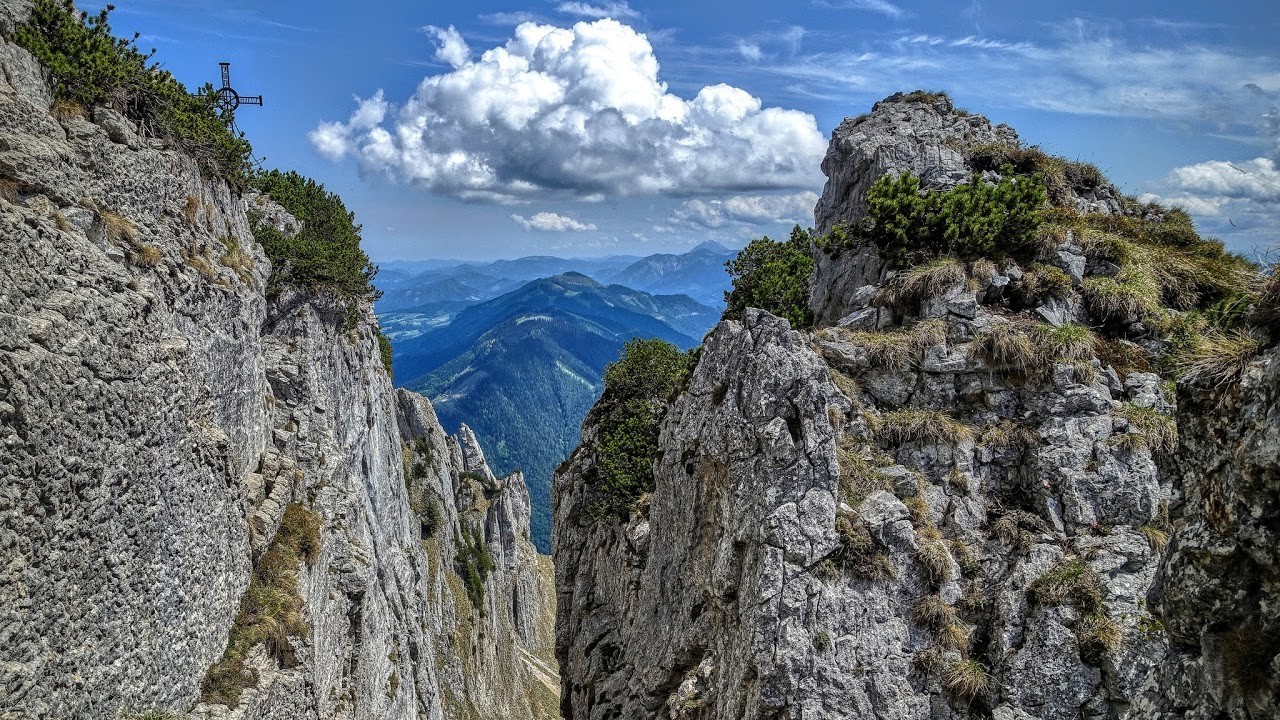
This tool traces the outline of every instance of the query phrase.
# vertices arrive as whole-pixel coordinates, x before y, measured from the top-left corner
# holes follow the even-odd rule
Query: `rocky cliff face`
[[[1021,143],[1015,130],[1004,124],[994,125],[985,117],[957,110],[948,97],[917,92],[910,95],[896,94],[874,105],[871,113],[844,120],[835,130],[821,168],[828,179],[815,210],[815,230],[822,236],[840,225],[856,225],[867,211],[867,194],[874,182],[883,176],[908,173],[920,178],[921,189],[944,190],[965,182],[975,171],[975,151],[997,147],[1017,147]],[[810,302],[819,326],[835,325],[851,310],[858,289],[882,284],[887,280],[885,268],[875,252],[854,252],[839,254],[817,253]],[[1063,177],[1067,182],[1060,203],[1087,212],[1117,213],[1121,209],[1117,191],[1109,184],[1086,183]]]
[[[154,711],[196,718],[336,718],[553,717],[548,566],[528,542],[528,500],[521,477],[494,479],[469,431],[448,439],[425,399],[394,391],[379,358],[372,313],[319,295],[287,291],[268,300],[264,290],[271,268],[249,229],[245,211],[251,203],[286,226],[297,223],[264,198],[241,198],[202,176],[193,160],[137,133],[130,121],[105,108],[87,115],[55,106],[39,67],[24,50],[0,40],[0,370],[0,549],[0,718],[113,718]],[[490,558],[472,598],[459,590],[464,541],[472,559]],[[25,12],[23,3],[4,2],[0,18],[6,31]],[[229,639],[256,637],[238,663],[230,662]],[[289,544],[301,561],[271,568]],[[247,609],[272,608],[266,620]]]
[[[1256,628],[1274,638],[1273,587],[1274,466],[1268,390],[1219,412],[1191,405],[1178,416],[1184,439],[1178,453],[1171,389],[1139,359],[1161,342],[1134,317],[1102,318],[1087,294],[1119,271],[1079,229],[1053,234],[1027,262],[945,262],[917,271],[886,271],[872,247],[818,254],[812,297],[819,330],[799,332],[764,312],[749,310],[741,321],[724,321],[709,338],[686,390],[675,400],[663,423],[653,493],[624,522],[592,512],[599,496],[592,483],[597,427],[583,427],[583,444],[556,476],[553,501],[558,600],[557,649],[563,675],[561,711],[566,718],[996,718],[1215,717],[1270,717],[1272,705],[1196,698],[1221,692],[1221,639],[1227,630]],[[892,97],[837,130],[823,168],[830,180],[816,213],[820,230],[859,222],[869,185],[882,173],[910,171],[938,189],[970,176],[973,143],[1017,144],[1013,131],[955,111],[944,97]],[[1105,182],[1075,182],[1068,171],[1054,203],[1099,217],[1122,212],[1118,194]],[[1272,648],[1255,646],[1251,657],[1264,692],[1275,673]],[[1227,539],[1203,532],[1215,509],[1231,522]],[[1224,476],[1222,466],[1244,451],[1253,457]],[[1040,283],[1051,276],[1058,290],[1046,293]],[[1160,565],[1170,530],[1173,552]],[[1107,326],[1105,339],[1085,328]]]
[[[1180,448],[1168,461],[1167,473],[1174,478],[1178,501],[1172,509],[1175,527],[1153,594],[1153,604],[1171,641],[1171,653],[1153,681],[1159,689],[1140,710],[1148,715],[1187,718],[1266,718],[1280,716],[1280,609],[1277,605],[1280,556],[1280,351],[1272,349],[1251,363],[1236,384],[1226,387],[1189,384],[1181,388],[1179,403]]]

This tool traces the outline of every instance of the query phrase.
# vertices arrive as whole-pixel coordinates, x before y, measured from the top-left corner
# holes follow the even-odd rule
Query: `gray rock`
[[[194,159],[156,146],[120,115],[99,108],[96,124],[74,116],[55,119],[41,69],[25,51],[0,38],[0,170],[22,187],[16,202],[0,199],[0,467],[0,718],[112,720],[154,710],[175,718],[262,720],[349,718],[551,717],[558,680],[551,656],[550,567],[528,544],[528,497],[521,477],[507,478],[472,506],[454,494],[464,467],[424,399],[395,394],[380,361],[371,307],[291,290],[266,299],[270,264],[250,231],[244,203],[223,184],[203,177]],[[206,671],[222,657],[255,564],[274,540],[289,505],[307,508],[321,523],[318,557],[296,568],[307,637],[288,637],[289,653],[255,647],[246,661],[259,676],[236,708],[198,703]],[[486,614],[475,613],[455,569],[460,515],[474,521],[496,567],[485,581]],[[404,444],[427,438],[436,464],[407,482]],[[438,500],[440,529],[423,543],[424,487],[429,481]],[[254,203],[288,233],[300,225],[281,208],[260,197]],[[7,27],[27,3],[0,0],[0,25]],[[244,253],[237,270],[227,266],[225,237]],[[484,463],[478,448],[471,448],[467,469]]]

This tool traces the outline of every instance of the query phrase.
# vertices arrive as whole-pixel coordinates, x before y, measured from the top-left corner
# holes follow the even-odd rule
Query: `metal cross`
[[[263,106],[263,96],[241,96],[230,86],[230,62],[220,62],[222,87],[217,90],[217,105],[224,115],[228,115],[233,112],[241,105],[252,105]]]

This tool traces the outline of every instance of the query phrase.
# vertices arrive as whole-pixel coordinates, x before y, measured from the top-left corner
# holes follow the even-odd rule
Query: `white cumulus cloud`
[[[474,57],[454,29],[434,31],[440,57],[455,68],[423,79],[412,97],[394,109],[381,93],[360,102],[348,121],[322,123],[309,134],[314,150],[331,161],[354,156],[363,172],[401,179],[434,192],[472,200],[518,202],[547,197],[596,198],[602,195],[703,195],[714,192],[814,188],[822,184],[818,166],[827,145],[812,114],[767,106],[744,90],[724,84],[705,87],[688,100],[669,92],[647,37],[610,18],[563,28],[534,23],[518,25],[511,40]]]
[[[672,225],[697,226],[714,229],[733,223],[752,225],[776,223],[811,225],[813,210],[818,200],[818,194],[809,190],[791,194],[753,195],[737,195],[722,199],[711,200],[695,199],[686,201],[674,210],[668,222]]]
[[[437,45],[436,58],[456,68],[465,64],[470,59],[470,48],[455,27],[451,25],[445,29],[434,26],[427,26],[422,29],[435,38]]]
[[[1153,200],[1186,209],[1209,234],[1219,234],[1229,238],[1233,249],[1247,254],[1275,246],[1280,234],[1280,167],[1273,160],[1264,157],[1238,163],[1214,160],[1176,168],[1154,184],[1152,192],[1143,195],[1143,200]]]
[[[552,232],[574,232],[593,231],[597,229],[595,224],[581,222],[570,217],[551,212],[539,212],[528,218],[517,214],[512,214],[511,218],[518,224],[522,226],[526,231],[533,230]]]

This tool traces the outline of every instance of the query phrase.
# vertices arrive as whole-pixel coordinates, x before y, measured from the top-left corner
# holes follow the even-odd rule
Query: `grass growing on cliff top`
[[[630,507],[639,497],[654,488],[653,464],[658,452],[659,425],[673,396],[683,384],[693,365],[693,355],[681,351],[670,343],[657,339],[633,339],[625,344],[619,360],[608,365],[604,372],[604,393],[591,413],[599,429],[599,436],[595,445],[596,453],[594,488],[603,495],[604,511],[613,512]]]
[[[99,106],[111,107],[138,124],[141,133],[166,140],[196,158],[205,175],[222,178],[234,187],[242,187],[250,167],[251,147],[243,135],[234,131],[217,109],[215,89],[208,83],[194,96],[167,71],[151,61],[155,51],[143,53],[136,47],[137,34],[127,40],[113,36],[108,19],[110,4],[94,16],[76,10],[71,0],[35,0],[29,20],[16,29],[13,40],[33,54],[48,71],[54,95],[61,108],[82,108],[91,113]]]
[[[246,666],[245,661],[254,647],[265,643],[277,658],[288,661],[293,649],[288,638],[307,636],[309,629],[303,616],[303,602],[298,590],[297,577],[299,563],[313,564],[319,556],[321,520],[315,513],[291,502],[286,508],[275,536],[255,567],[228,639],[228,645],[221,659],[209,669],[202,684],[201,701],[236,707],[244,689],[257,686],[258,678],[256,670]]]

